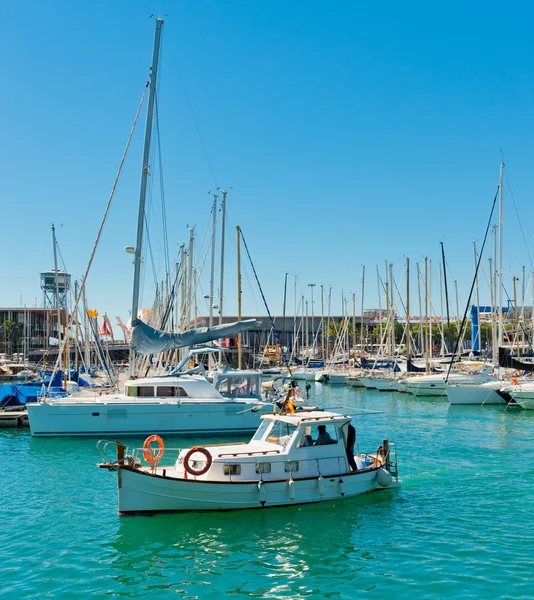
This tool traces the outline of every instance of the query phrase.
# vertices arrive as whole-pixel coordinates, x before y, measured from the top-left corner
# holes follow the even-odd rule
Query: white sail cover
[[[208,327],[193,329],[183,333],[170,333],[158,330],[137,319],[133,324],[133,328],[131,342],[131,346],[138,354],[157,354],[169,350],[204,343],[222,338],[233,337],[240,333],[258,328],[261,323],[253,319],[227,324],[220,325],[210,328]]]

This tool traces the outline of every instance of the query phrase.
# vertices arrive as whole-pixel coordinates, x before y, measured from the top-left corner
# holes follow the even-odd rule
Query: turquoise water
[[[181,598],[185,599],[248,598],[288,599],[303,598],[534,598],[534,443],[534,411],[495,407],[449,407],[445,399],[417,399],[405,394],[388,394],[315,384],[309,397],[323,406],[374,409],[383,413],[358,417],[357,426],[360,451],[374,451],[385,436],[397,444],[402,490],[313,505],[214,514],[204,513],[174,514],[149,517],[118,517],[116,475],[96,468],[98,457],[93,439],[32,439],[28,430],[0,430],[1,526],[0,598]]]

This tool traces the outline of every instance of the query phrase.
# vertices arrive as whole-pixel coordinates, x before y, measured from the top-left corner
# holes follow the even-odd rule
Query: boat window
[[[180,386],[157,386],[157,397],[187,397],[188,395],[184,388]]]
[[[289,472],[291,473],[299,471],[299,462],[297,461],[287,461],[285,464],[285,472]]]
[[[306,427],[302,435],[297,444],[298,448],[323,445],[337,444],[338,440],[338,434],[337,427],[333,424],[322,424],[324,425],[310,426]]]
[[[269,436],[268,436],[266,441],[275,444],[280,445],[285,447],[289,442],[291,438],[296,430],[296,426],[290,423],[284,422],[278,421],[280,422],[275,422]]]
[[[271,463],[261,462],[256,465],[256,469],[255,470],[257,474],[264,473],[271,473]]]
[[[138,386],[137,389],[137,396],[140,397],[154,397],[154,387],[152,386]]]
[[[237,475],[241,474],[241,465],[239,464],[225,464],[223,469],[224,475]]]
[[[264,420],[263,420],[258,429],[254,435],[252,439],[252,441],[258,441],[262,439],[267,431],[271,426],[272,423],[268,421]]]
[[[249,396],[254,396],[258,395],[258,377],[251,377],[253,376],[245,377],[241,376],[237,377],[231,377],[223,377],[219,379],[216,385],[217,390],[223,395],[232,397]]]

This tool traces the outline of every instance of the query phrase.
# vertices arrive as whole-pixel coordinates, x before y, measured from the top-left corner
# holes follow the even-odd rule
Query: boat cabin
[[[245,371],[241,370],[236,370],[227,369],[215,373],[213,377],[213,382],[217,390],[226,398],[252,398],[261,399],[261,372],[250,370]]]
[[[287,480],[289,476],[295,479],[323,477],[350,473],[351,469],[348,464],[346,447],[350,416],[321,411],[297,411],[297,414],[270,414],[262,415],[262,421],[258,429],[249,443],[220,446],[206,446],[202,452],[181,451],[175,466],[178,476],[193,477],[198,480],[215,481],[265,481]],[[372,458],[356,457],[356,464],[360,470],[373,468]],[[210,467],[204,471],[207,463],[205,450],[210,456]],[[191,472],[200,474],[191,476]]]
[[[136,380],[126,380],[124,389],[126,396],[142,398],[160,398],[164,399],[175,398],[182,400],[192,399],[197,400],[208,400],[214,402],[223,402],[227,401],[205,377],[196,375],[186,375],[182,376],[169,376],[145,378]]]

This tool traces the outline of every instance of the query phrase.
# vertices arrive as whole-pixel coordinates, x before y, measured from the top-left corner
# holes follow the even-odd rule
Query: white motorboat
[[[393,378],[385,377],[377,377],[368,379],[373,379],[374,388],[380,391],[386,391],[391,392],[398,391],[398,380]]]
[[[321,371],[316,373],[315,377],[315,381],[318,382],[341,385],[346,383],[347,377],[346,373],[342,372],[332,371]]]
[[[262,413],[272,412],[272,404],[262,401],[260,394],[261,373],[254,371],[224,371],[216,374],[213,384],[201,375],[182,375],[146,378],[126,381],[124,385],[124,393],[101,394],[97,391],[89,391],[62,398],[43,398],[41,402],[27,405],[31,434],[35,436],[73,436],[140,435],[155,432],[166,434],[231,433],[248,433],[256,430]]]
[[[507,404],[506,394],[501,391],[506,384],[501,380],[496,380],[487,382],[480,384],[466,384],[456,383],[458,384],[445,385],[446,392],[450,405],[468,405]]]
[[[502,392],[509,394],[514,401],[523,408],[529,410],[534,410],[534,383],[532,382],[525,383],[517,382],[517,383],[502,388]]]
[[[377,490],[399,488],[395,445],[385,440],[374,454],[358,454],[354,456],[354,471],[349,465],[349,452],[346,447],[351,416],[328,412],[303,410],[290,414],[270,414],[262,416],[263,421],[249,443],[211,446],[198,446],[187,449],[165,449],[160,436],[150,436],[142,448],[128,448],[117,442],[99,441],[97,448],[103,461],[99,467],[118,471],[118,509],[121,514],[142,514],[172,511],[211,511],[271,507],[336,500]],[[117,452],[116,460],[110,458],[109,453],[116,446]],[[155,440],[159,446],[155,451],[151,445]]]
[[[438,374],[415,376],[403,379],[399,382],[407,392],[417,396],[445,396],[447,393],[445,389],[445,380],[447,377],[447,373],[442,373]],[[496,380],[496,377],[489,371],[493,371],[493,367],[489,366],[483,370],[475,373],[463,372],[452,372],[447,379],[447,383],[453,385],[474,385]]]
[[[362,382],[361,379],[361,375],[356,374],[352,374],[346,377],[346,383],[352,387],[359,388],[363,388],[365,387]]]
[[[299,381],[316,381],[317,369],[311,369],[304,368],[292,370],[292,379]]]

